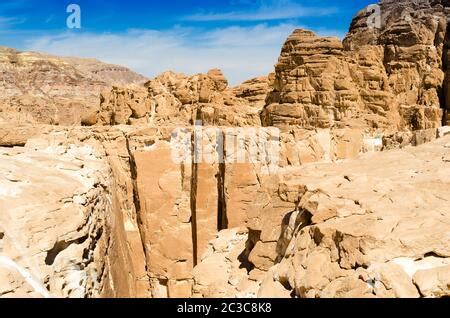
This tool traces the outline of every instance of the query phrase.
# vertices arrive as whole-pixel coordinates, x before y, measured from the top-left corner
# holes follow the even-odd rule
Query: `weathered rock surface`
[[[146,253],[148,270],[153,287],[153,293],[155,297],[190,297],[192,288],[192,274],[194,249],[193,244],[191,204],[191,166],[175,164],[171,159],[171,149],[169,143],[156,143],[149,151],[133,153],[137,176],[137,193],[139,198],[141,226]]]
[[[297,125],[304,127],[363,127],[375,130],[414,130],[435,128],[441,125],[443,108],[447,108],[447,80],[445,75],[447,67],[447,18],[449,11],[446,3],[439,1],[425,1],[382,1],[379,7],[372,6],[361,11],[354,19],[349,32],[343,43],[335,38],[321,38],[309,31],[297,30],[291,35],[283,47],[276,69],[274,90],[269,96],[267,105],[263,114],[263,123],[282,127]]]
[[[106,64],[94,59],[68,58],[59,57],[33,52],[21,52],[0,46],[0,122],[6,122],[52,124],[69,126],[74,125],[91,125],[96,123],[96,114],[99,109],[99,96],[102,91],[109,90],[112,85],[142,84],[146,78],[120,66]]]
[[[1,255],[16,262],[26,270],[31,271],[37,281],[48,288],[51,296],[93,297],[97,296],[116,297],[149,297],[150,287],[145,264],[145,257],[134,204],[132,171],[125,132],[117,129],[68,128],[47,126],[29,126],[16,129],[24,134],[14,134],[14,128],[8,125],[7,130],[15,136],[11,142],[6,141],[10,146],[25,145],[25,147],[1,148],[4,153],[3,191],[17,188],[19,192],[11,194],[9,190],[1,195],[2,215],[0,227],[11,229],[3,237],[5,243]],[[75,286],[59,290],[64,283],[64,276],[73,272]],[[48,279],[55,277],[55,286],[48,285]],[[55,260],[59,254],[64,255],[59,265]],[[10,294],[15,297],[22,295],[14,289]],[[17,175],[14,180],[7,175]],[[45,263],[47,257],[50,264]]]
[[[412,148],[370,155],[364,158],[339,164],[314,164],[304,169],[285,173],[285,184],[290,183],[288,193],[298,193],[298,200],[294,206],[295,211],[285,216],[285,221],[277,247],[278,255],[276,269],[271,275],[279,282],[300,297],[398,297],[441,296],[448,295],[445,275],[450,259],[448,245],[450,206],[448,198],[450,168],[447,161],[449,137],[440,141]]]
[[[92,148],[87,145],[80,147],[75,146],[47,148],[36,147],[31,141],[26,148],[2,148],[1,161],[2,170],[0,207],[1,205],[0,226],[2,232],[0,256],[0,268],[2,280],[0,295],[7,297],[91,297],[110,296],[125,297],[136,296],[132,271],[122,269],[130,267],[131,261],[123,233],[118,225],[121,217],[114,198],[111,171],[105,160],[96,157]]]
[[[309,31],[297,30],[286,41],[274,73],[231,88],[219,69],[191,76],[167,72],[139,86],[143,78],[125,69],[91,60],[60,58],[34,53],[23,53],[0,48],[0,60],[4,89],[0,95],[0,208],[0,264],[0,297],[314,297],[449,297],[450,166],[450,129],[440,124],[448,118],[448,5],[446,1],[385,1],[356,15],[344,43],[335,38],[322,38]]]
[[[129,124],[133,125],[146,124],[157,126],[162,125],[176,125],[189,126],[200,120],[206,125],[229,126],[261,126],[259,114],[264,105],[265,97],[270,88],[270,80],[266,77],[253,79],[233,88],[228,88],[228,83],[220,70],[214,69],[205,74],[199,74],[192,76],[167,72],[146,83],[144,88],[125,88],[115,87],[108,93],[102,94],[101,110],[98,116],[98,123],[105,125]]]
[[[224,230],[218,233],[216,238],[210,242],[208,248],[203,255],[201,262],[194,268],[194,297],[217,298],[255,298],[260,285],[260,282],[248,278],[248,272],[245,266],[248,249],[248,233],[246,229],[230,229]]]

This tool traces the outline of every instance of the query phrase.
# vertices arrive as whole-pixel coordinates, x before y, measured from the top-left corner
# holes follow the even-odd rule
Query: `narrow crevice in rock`
[[[435,252],[428,252],[430,253],[426,253],[423,258],[424,259],[429,257],[440,258],[445,259],[449,257],[441,255],[440,255]]]
[[[447,26],[445,36],[443,49],[442,54],[442,65],[445,76],[444,77],[444,82],[442,85],[441,91],[439,95],[440,99],[441,107],[443,111],[443,116],[442,123],[444,126],[450,124],[450,95],[449,97],[450,89],[449,83],[450,79],[450,71],[449,67],[450,59],[449,53],[450,55],[450,24],[448,19],[447,22]]]
[[[137,168],[135,160],[129,143],[129,139],[125,137],[126,145],[129,157],[129,162],[132,181],[133,191],[133,202],[135,209],[137,225],[139,231],[139,235],[141,242],[143,252],[144,250],[144,255],[146,255],[146,250],[144,241],[145,235],[145,231],[142,227],[143,223],[141,213],[141,205],[138,191],[137,180]],[[145,271],[148,276],[148,266],[146,261],[144,265],[145,267]]]
[[[218,205],[217,218],[218,216],[217,224],[217,228],[219,232],[225,229],[228,229],[228,220],[226,203],[225,188],[225,173],[226,167],[225,163],[219,163],[219,172],[217,177],[218,187]]]
[[[255,265],[249,261],[249,256],[256,244],[256,242],[250,239],[251,232],[255,232],[250,230],[249,234],[249,238],[246,243],[245,249],[238,257],[239,262],[241,263],[240,268],[244,268],[248,271],[246,272],[249,273],[254,269],[255,269]],[[260,235],[260,233],[256,235]]]
[[[130,148],[129,141],[127,137],[126,139],[126,143],[127,149],[129,156],[129,162],[132,180],[133,182],[133,193],[134,207],[135,205],[137,219],[139,224],[142,224],[140,217],[140,213],[141,209],[140,205],[140,201],[137,189],[137,169],[133,154]]]
[[[217,211],[217,226],[218,232],[228,228],[228,220],[225,189],[226,165],[225,160],[226,156],[225,149],[225,134],[221,131],[217,139],[217,151],[219,159],[219,171],[217,177],[218,202]]]
[[[420,296],[420,298],[425,298],[425,295],[423,295],[420,289],[420,288],[417,283],[416,283],[413,279],[412,284],[414,287],[415,288],[416,288],[418,293]]]
[[[192,152],[193,156],[192,165],[191,190],[191,200],[190,204],[191,208],[191,227],[192,237],[193,259],[193,266],[195,267],[198,263],[198,244],[197,221],[197,189],[198,169],[197,158],[196,139],[195,132],[192,137],[192,147],[193,151]]]

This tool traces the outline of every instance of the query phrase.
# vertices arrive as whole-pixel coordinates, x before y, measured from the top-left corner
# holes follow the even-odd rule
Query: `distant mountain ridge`
[[[141,85],[147,81],[145,77],[121,66],[104,63],[95,59],[68,57],[61,57],[35,52],[23,52],[10,48],[0,46],[0,121],[33,123],[62,124],[66,125],[77,124],[88,124],[98,107],[100,92],[108,90],[113,86]]]

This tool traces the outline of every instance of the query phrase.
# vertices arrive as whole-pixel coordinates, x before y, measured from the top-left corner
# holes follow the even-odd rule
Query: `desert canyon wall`
[[[413,1],[385,1],[358,12],[345,39],[324,38],[306,30],[295,30],[285,42],[273,73],[231,87],[220,70],[189,76],[168,71],[150,81],[124,68],[89,60],[60,58],[34,53],[22,53],[9,49],[0,49],[1,86],[0,113],[0,297],[425,297],[450,296],[450,152],[449,37],[450,4],[445,1],[417,0]],[[371,17],[380,9],[380,20]],[[174,148],[182,158],[174,159]]]

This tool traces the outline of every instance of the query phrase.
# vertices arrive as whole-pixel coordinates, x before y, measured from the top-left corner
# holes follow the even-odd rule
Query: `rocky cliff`
[[[67,59],[3,50],[3,64],[18,64],[5,73],[3,116],[14,122],[0,122],[0,163],[4,168],[0,180],[0,250],[0,296],[9,297],[335,297],[441,297],[450,295],[448,277],[450,262],[448,235],[450,228],[449,183],[450,128],[441,125],[447,123],[448,65],[447,2],[425,1],[384,1],[357,14],[343,43],[335,38],[322,38],[307,30],[295,30],[285,43],[273,73],[230,88],[220,69],[190,76],[168,71],[138,86],[142,78],[118,67],[108,66],[92,61]],[[56,104],[62,99],[81,102],[73,109],[80,121],[57,121],[47,106],[24,107],[25,90]]]
[[[300,125],[305,127],[360,126],[375,129],[402,130],[417,130],[438,127],[442,122],[442,112],[446,110],[447,91],[447,22],[448,10],[445,3],[438,1],[382,1],[379,6],[372,6],[363,10],[354,18],[348,34],[342,44],[337,38],[320,38],[309,31],[297,30],[289,38],[283,47],[281,56],[276,67],[276,76],[274,89],[269,96],[263,117],[266,125],[275,125],[281,127]]]

